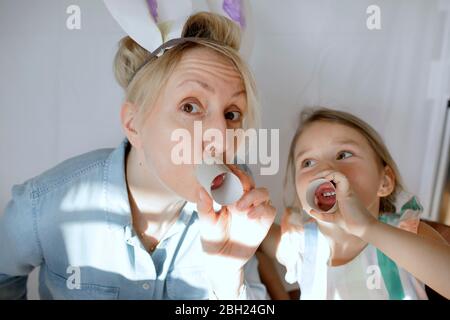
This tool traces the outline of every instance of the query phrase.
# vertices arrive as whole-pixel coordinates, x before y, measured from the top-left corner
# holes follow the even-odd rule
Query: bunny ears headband
[[[154,56],[160,55],[164,50],[183,42],[195,40],[192,38],[180,38],[183,27],[189,16],[196,12],[205,11],[220,14],[230,19],[240,26],[243,34],[242,40],[243,44],[241,51],[244,56],[248,56],[251,50],[249,45],[248,18],[249,5],[247,0],[103,0],[106,6],[113,17],[125,32],[129,36],[142,47],[148,51]]]

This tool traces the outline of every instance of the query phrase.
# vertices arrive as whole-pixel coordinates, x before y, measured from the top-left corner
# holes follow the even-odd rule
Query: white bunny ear
[[[146,0],[103,0],[106,6],[113,17],[126,33],[128,35],[141,46],[150,52],[152,52],[160,46],[163,42],[161,33],[151,13],[150,8]]]
[[[244,58],[249,59],[253,50],[255,29],[254,28],[254,22],[251,10],[251,5],[249,0],[206,0],[210,12],[213,12],[224,16],[232,20],[241,28],[242,35],[240,52]]]
[[[164,0],[160,1],[154,0],[153,2],[155,3],[157,14],[157,24],[161,32],[163,39],[163,43],[173,39],[181,37],[182,30],[187,19],[193,12],[193,0]]]
[[[127,34],[135,41],[149,52],[153,52],[164,43],[172,39],[181,37],[181,33],[184,25],[189,16],[194,13],[200,11],[206,11],[215,12],[225,16],[231,19],[241,27],[243,34],[241,48],[241,52],[245,58],[249,58],[253,47],[254,35],[253,21],[251,20],[249,0],[141,0],[103,0],[108,9],[113,17]]]
[[[239,25],[243,30],[246,25],[246,17],[245,13],[246,8],[243,0],[207,0],[208,5],[211,12],[217,13],[227,17]]]

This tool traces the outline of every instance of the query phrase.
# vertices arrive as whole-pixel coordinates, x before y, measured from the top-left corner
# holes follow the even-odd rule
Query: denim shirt
[[[125,177],[125,157],[129,143],[126,138],[118,148],[96,150],[67,160],[40,175],[12,188],[12,197],[0,219],[0,299],[15,299],[26,298],[26,287],[27,275],[36,267],[40,266],[39,281],[39,291],[41,299],[208,299],[212,295],[202,262],[204,253],[201,246],[197,214],[195,210],[195,204],[187,203],[177,219],[151,255],[147,252],[132,228],[130,208]],[[267,292],[258,275],[257,261],[254,256],[244,267],[245,299],[267,299]]]

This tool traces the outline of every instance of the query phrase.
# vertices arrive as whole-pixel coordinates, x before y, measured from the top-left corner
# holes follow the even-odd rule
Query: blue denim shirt
[[[12,198],[0,220],[0,299],[13,299],[26,298],[26,276],[36,267],[40,266],[39,289],[41,299],[208,299],[211,293],[203,265],[203,253],[200,241],[197,215],[194,204],[187,202],[175,224],[170,228],[153,253],[148,253],[133,230],[125,176],[125,156],[129,143],[126,138],[118,148],[96,150],[67,160],[40,175],[12,188]],[[247,299],[267,299],[266,290],[259,277],[257,269],[257,261],[254,256],[246,265],[244,274]]]

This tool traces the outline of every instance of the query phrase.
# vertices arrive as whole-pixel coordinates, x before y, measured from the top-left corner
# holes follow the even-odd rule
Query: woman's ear
[[[122,127],[127,138],[131,144],[135,147],[139,148],[141,145],[141,141],[139,133],[137,127],[137,121],[138,109],[134,103],[128,102],[124,102],[121,108],[121,121]]]
[[[391,195],[395,188],[396,179],[395,174],[390,166],[387,165],[383,168],[382,173],[382,177],[380,185],[378,191],[377,195],[380,197],[385,197]]]

